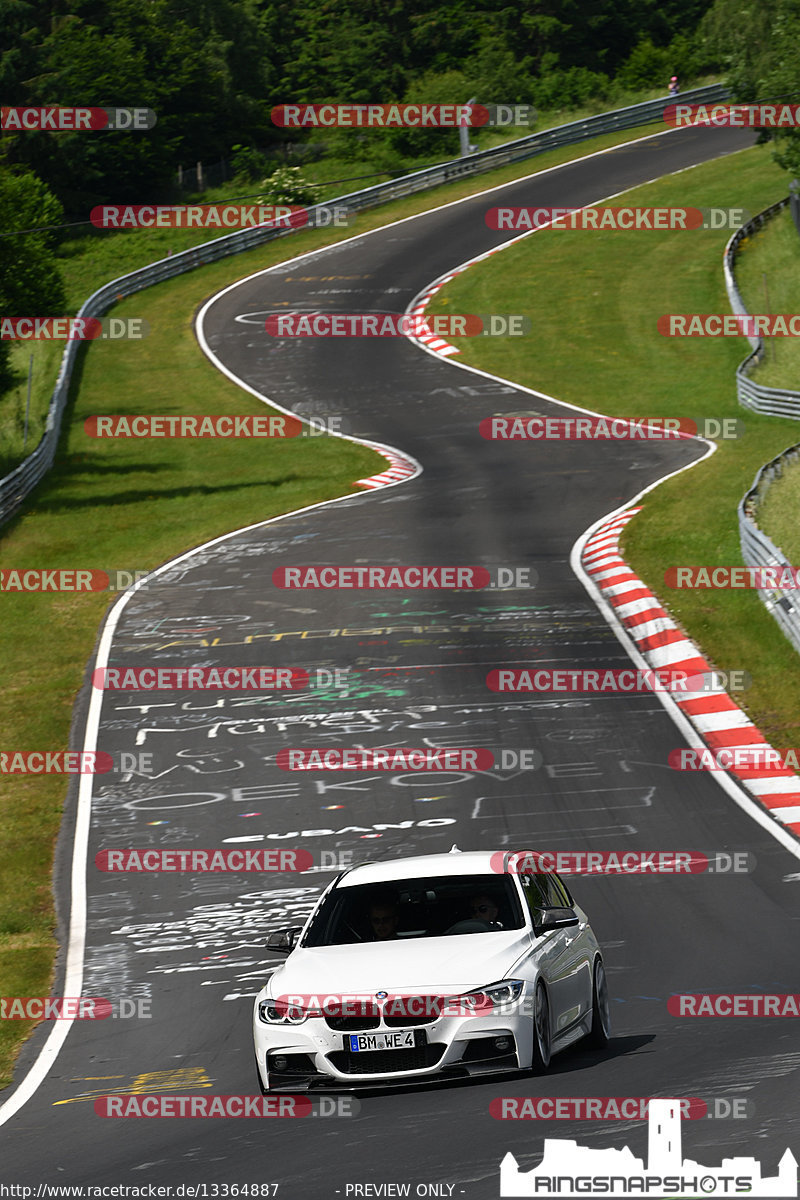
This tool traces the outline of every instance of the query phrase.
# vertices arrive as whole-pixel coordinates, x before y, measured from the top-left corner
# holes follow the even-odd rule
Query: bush
[[[606,76],[583,67],[573,67],[566,70],[552,69],[546,71],[533,81],[532,88],[533,102],[539,110],[557,111],[572,107],[582,107],[607,100],[611,83]]]
[[[231,164],[233,171],[233,180],[237,185],[244,184],[263,179],[270,166],[269,161],[263,153],[254,148],[245,145],[237,144],[232,147],[231,158]]]

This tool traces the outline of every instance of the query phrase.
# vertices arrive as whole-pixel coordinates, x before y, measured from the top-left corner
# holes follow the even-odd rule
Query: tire
[[[589,1045],[596,1048],[602,1048],[608,1045],[610,1038],[610,1013],[608,995],[607,981],[602,959],[598,957],[595,963],[593,975],[592,1004],[592,1028],[586,1039]]]
[[[543,983],[539,982],[536,989],[534,1003],[534,1012],[532,1020],[533,1032],[533,1047],[531,1068],[534,1073],[539,1074],[546,1072],[549,1067],[551,1059],[551,1041],[549,1003],[546,990]]]

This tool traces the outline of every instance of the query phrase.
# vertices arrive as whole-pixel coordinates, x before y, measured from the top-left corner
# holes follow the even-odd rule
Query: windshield
[[[488,875],[440,876],[395,880],[388,884],[338,887],[329,893],[309,926],[301,945],[310,947],[485,933],[524,928],[525,922],[515,886],[508,876],[493,873]]]

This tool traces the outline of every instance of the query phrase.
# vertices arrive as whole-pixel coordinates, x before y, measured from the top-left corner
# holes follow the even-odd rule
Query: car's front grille
[[[371,1016],[338,1016],[331,1014],[325,1014],[325,1022],[330,1029],[341,1032],[352,1032],[367,1031],[377,1029],[381,1023],[379,1015]]]
[[[376,1074],[420,1070],[434,1066],[442,1057],[446,1048],[444,1044],[435,1043],[404,1049],[355,1052],[344,1050],[331,1053],[328,1057],[330,1062],[338,1071],[348,1074]]]
[[[435,1021],[439,1015],[435,1012],[430,1012],[425,1015],[419,1016],[388,1016],[384,1015],[384,1023],[387,1028],[413,1028],[426,1025]]]

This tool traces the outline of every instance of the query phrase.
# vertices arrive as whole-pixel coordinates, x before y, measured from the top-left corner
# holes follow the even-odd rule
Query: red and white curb
[[[382,455],[390,464],[389,469],[373,476],[355,481],[358,485],[370,490],[383,487],[406,480],[420,473],[421,469],[420,465],[413,460],[392,449],[372,443],[365,443]]]
[[[462,265],[438,279],[416,297],[412,307],[407,310],[414,318],[423,318],[427,307],[430,301],[436,293],[475,262],[485,259],[505,248],[503,244]],[[462,352],[459,348],[432,334],[414,335],[411,340],[420,344],[443,357],[449,357]]]
[[[431,286],[417,298],[417,303],[409,311],[414,318],[422,318],[431,299],[443,286],[454,278],[461,270],[457,270],[444,277]],[[454,346],[438,336],[432,334],[415,334],[413,340],[420,343],[444,357],[450,356],[461,352],[459,348]]]
[[[711,673],[713,668],[665,610],[655,596],[630,568],[620,555],[618,545],[622,530],[641,508],[637,507],[620,512],[599,527],[585,543],[581,557],[582,566],[613,609],[616,617],[651,667],[685,671],[689,674]],[[759,730],[721,687],[698,695],[683,697],[672,695],[681,711],[710,750],[770,745]],[[753,767],[728,771],[777,820],[796,835],[800,835],[800,777],[789,769],[767,771]]]

